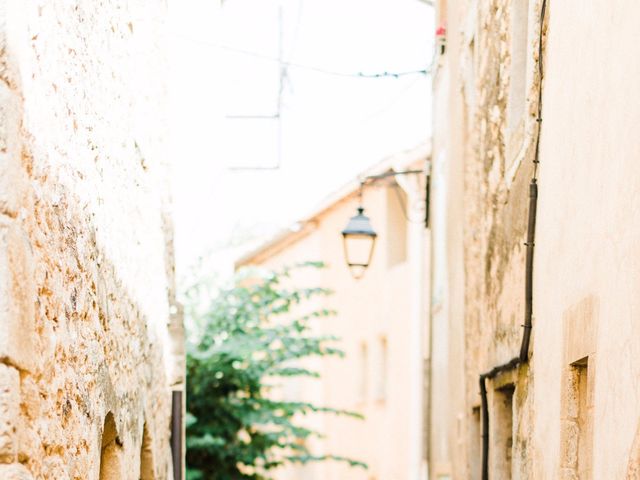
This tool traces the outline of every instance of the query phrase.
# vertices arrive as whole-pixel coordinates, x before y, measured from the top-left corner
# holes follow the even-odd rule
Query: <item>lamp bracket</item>
[[[392,171],[391,171],[376,175],[367,176],[361,179],[361,184],[364,185],[370,183],[374,183],[378,180],[401,175],[409,175],[426,174],[425,170],[421,169],[419,170]]]
[[[362,203],[362,192],[365,186],[386,178],[404,175],[426,175],[425,198],[425,214],[424,223],[426,228],[429,228],[430,190],[430,164],[428,164],[426,169],[419,169],[399,171],[390,171],[380,174],[363,177],[360,181],[360,192],[359,190],[360,203]]]

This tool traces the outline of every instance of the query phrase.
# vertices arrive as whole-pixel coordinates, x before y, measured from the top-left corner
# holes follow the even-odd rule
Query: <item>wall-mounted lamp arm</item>
[[[424,174],[425,170],[421,169],[419,170],[393,171],[386,172],[381,174],[368,176],[364,177],[361,181],[362,184],[375,183],[375,181],[391,177],[402,175],[420,174]]]
[[[362,203],[362,192],[365,186],[387,178],[403,175],[425,175],[426,179],[425,194],[425,219],[424,217],[425,228],[429,228],[430,194],[430,164],[428,161],[425,169],[419,169],[400,171],[391,171],[380,174],[363,177],[360,182],[360,190],[359,195],[360,199],[360,203]]]

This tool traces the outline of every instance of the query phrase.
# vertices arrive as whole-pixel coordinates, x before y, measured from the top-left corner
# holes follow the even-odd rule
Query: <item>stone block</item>
[[[579,480],[578,476],[577,475],[573,469],[566,468],[562,468],[560,471],[560,480]]]
[[[5,480],[33,480],[33,476],[29,471],[24,465],[17,463],[13,463],[15,464],[0,465],[0,479]]]
[[[19,403],[20,401],[20,383],[19,372],[14,368],[0,363],[0,463],[12,463],[17,460],[18,442]],[[0,474],[0,478],[6,478]]]
[[[43,464],[43,471],[47,473],[48,478],[59,480],[69,480],[69,475],[67,471],[67,468],[62,458],[58,456],[53,456],[46,459]]]
[[[0,213],[16,216],[24,197],[26,189],[26,179],[22,159],[21,135],[19,130],[21,121],[21,104],[18,95],[4,83],[0,82]]]
[[[34,319],[35,315],[36,289],[31,249],[28,239],[15,220],[0,214],[0,361],[8,363],[26,371],[33,372],[36,366],[37,353],[35,347],[35,334]]]
[[[36,431],[27,423],[25,418],[22,416],[18,432],[18,461],[22,463],[26,462],[31,459],[38,459],[42,451],[42,442]]]
[[[40,397],[38,387],[32,377],[28,376],[24,376],[21,380],[20,393],[21,399],[22,413],[27,416],[28,419],[35,420],[40,414]]]

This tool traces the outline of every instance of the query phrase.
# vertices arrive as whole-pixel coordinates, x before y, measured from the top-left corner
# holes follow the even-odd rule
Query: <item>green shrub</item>
[[[212,480],[267,479],[270,470],[286,464],[328,460],[344,461],[353,466],[367,467],[362,463],[334,455],[316,456],[308,449],[306,439],[320,434],[300,424],[301,417],[312,412],[354,416],[358,414],[304,402],[275,399],[274,391],[279,379],[295,377],[319,377],[318,373],[300,365],[301,360],[312,357],[343,356],[343,352],[336,347],[337,337],[315,335],[309,326],[312,319],[334,315],[330,310],[316,310],[297,315],[304,310],[305,302],[315,297],[329,295],[329,291],[322,288],[286,289],[282,281],[292,273],[288,269],[278,273],[245,272],[235,278],[231,286],[211,292],[210,285],[201,282],[187,290],[185,305],[190,327],[187,344],[187,478]],[[320,263],[308,263],[295,268],[322,268]]]

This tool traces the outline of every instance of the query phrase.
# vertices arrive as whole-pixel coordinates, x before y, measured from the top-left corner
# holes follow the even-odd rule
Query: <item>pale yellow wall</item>
[[[505,434],[498,418],[505,387],[513,383],[511,478],[557,479],[574,477],[583,468],[582,479],[638,478],[640,453],[640,370],[637,366],[640,352],[637,289],[640,272],[637,250],[640,228],[634,206],[640,191],[637,161],[640,151],[634,133],[640,126],[640,111],[633,86],[640,71],[637,25],[640,19],[640,6],[632,2],[547,2],[548,31],[545,44],[537,224],[534,273],[534,327],[530,363],[488,382],[490,413],[490,478],[503,478]],[[526,102],[520,122],[511,122],[509,98],[512,69],[518,59],[511,46],[514,0],[449,0],[447,4],[447,49],[434,79],[434,266],[432,430],[431,435],[432,472],[457,479],[479,478],[478,374],[517,356],[524,322],[525,242],[528,207],[528,185],[532,176],[537,124],[539,1],[530,0],[526,57]],[[571,380],[588,356],[588,385],[582,386]],[[457,284],[452,272],[463,259],[465,283]],[[464,306],[464,316],[452,312]]]
[[[537,478],[556,478],[562,459],[557,455],[560,424],[560,379],[568,359],[562,356],[573,334],[564,331],[568,316],[582,302],[590,300],[594,307],[581,315],[595,326],[596,338],[592,349],[587,349],[594,372],[593,478],[627,478],[628,469],[639,454],[637,438],[640,425],[640,322],[639,316],[640,258],[638,254],[640,227],[637,204],[640,193],[640,148],[635,133],[640,127],[640,104],[635,86],[640,70],[639,40],[640,5],[636,2],[615,0],[608,2],[592,2],[577,15],[575,2],[550,2],[543,104],[543,127],[541,143],[540,191],[535,271],[534,309],[536,322],[533,366],[536,372],[535,411],[535,461]],[[583,337],[588,331],[578,326],[577,337]]]
[[[342,202],[316,219],[317,224],[312,232],[262,263],[264,267],[275,268],[307,260],[323,260],[329,267],[318,274],[296,278],[298,283],[313,282],[336,291],[325,305],[338,311],[338,316],[318,322],[318,331],[337,335],[342,338],[341,346],[346,352],[346,359],[326,359],[321,361],[322,380],[308,383],[303,387],[292,387],[309,399],[325,405],[362,412],[366,417],[365,421],[325,416],[312,420],[328,437],[316,445],[319,452],[343,455],[367,462],[370,466],[369,471],[347,468],[335,461],[300,469],[287,469],[277,478],[307,480],[318,479],[389,480],[417,478],[418,460],[412,459],[412,429],[420,419],[410,413],[412,399],[420,401],[415,393],[421,390],[421,372],[414,367],[423,361],[412,340],[421,336],[412,326],[412,300],[418,293],[411,288],[426,288],[412,281],[410,263],[417,258],[415,249],[424,249],[424,226],[408,230],[408,251],[406,261],[389,266],[386,234],[388,221],[397,226],[407,227],[405,218],[387,220],[387,201],[397,201],[396,196],[388,195],[385,187],[366,189],[364,200],[366,212],[379,235],[372,264],[361,281],[352,279],[344,260],[341,232],[350,217],[355,214],[356,202],[355,197]],[[386,339],[388,364],[386,399],[376,399],[375,385],[381,374],[376,364],[376,354],[382,338]],[[368,392],[364,400],[360,398],[361,372],[360,351],[363,344],[367,346],[369,357],[367,373]],[[420,221],[423,215],[412,212],[412,219]],[[417,236],[419,242],[409,243],[411,235]],[[415,312],[420,315],[424,321],[424,312]]]
[[[109,467],[117,479],[140,479],[142,434],[146,431],[147,460],[152,456],[154,478],[171,479],[169,447],[171,388],[183,380],[180,346],[171,342],[168,326],[180,335],[180,318],[170,315],[173,301],[173,264],[165,164],[167,128],[164,44],[166,6],[163,1],[49,2],[0,0],[0,333],[0,479],[99,479],[102,446],[106,444],[117,460]],[[108,414],[116,439],[101,439]]]
[[[463,216],[464,160],[465,151],[464,132],[457,127],[462,124],[463,109],[462,88],[458,83],[461,73],[461,66],[456,60],[462,49],[460,32],[462,20],[456,15],[460,8],[457,1],[438,3],[441,12],[445,12],[447,34],[445,54],[436,58],[437,68],[433,79],[434,99],[432,198],[431,212],[433,221],[432,236],[432,285],[431,289],[430,386],[428,410],[426,414],[429,419],[428,450],[430,479],[464,478],[465,464],[461,459],[467,446],[461,437],[467,423],[465,401],[464,324],[465,320],[463,223],[459,219]]]

